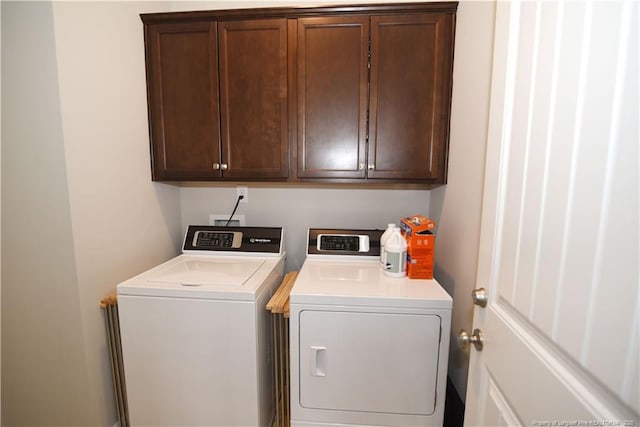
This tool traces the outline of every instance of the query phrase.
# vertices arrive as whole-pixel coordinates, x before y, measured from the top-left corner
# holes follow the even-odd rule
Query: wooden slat
[[[293,271],[286,274],[279,287],[267,304],[266,308],[275,314],[284,314],[284,316],[288,318],[289,314],[289,296],[296,279],[298,273],[297,271]]]
[[[286,274],[278,288],[265,307],[273,313],[272,320],[274,351],[274,394],[276,409],[276,413],[271,427],[290,427],[289,366],[289,298],[291,290],[294,284],[298,273],[294,271]]]
[[[104,298],[100,301],[100,308],[105,308],[109,306],[116,305],[117,305],[117,293],[115,292]]]
[[[114,398],[118,420],[117,424],[121,427],[129,427],[128,411],[124,373],[124,369],[121,342],[117,301],[117,293],[115,292],[100,301],[100,307],[104,314],[105,324],[113,384]]]

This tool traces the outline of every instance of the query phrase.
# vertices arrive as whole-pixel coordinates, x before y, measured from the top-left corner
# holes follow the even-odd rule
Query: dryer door
[[[397,414],[430,415],[435,411],[436,389],[441,318],[436,315],[319,311],[304,310],[300,314],[300,345],[299,349],[300,403],[304,408]]]

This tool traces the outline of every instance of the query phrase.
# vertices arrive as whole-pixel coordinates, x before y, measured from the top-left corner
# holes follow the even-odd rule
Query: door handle
[[[475,328],[471,336],[465,330],[461,330],[458,334],[458,341],[461,347],[466,348],[471,342],[474,346],[477,351],[482,351],[483,347],[483,337],[481,331]]]
[[[483,308],[486,307],[488,300],[488,296],[485,288],[479,288],[472,291],[472,299],[474,304],[479,306]]]
[[[311,369],[310,376],[321,377],[326,377],[326,365],[327,361],[326,352],[326,347],[316,346],[311,346],[311,361],[310,365]]]

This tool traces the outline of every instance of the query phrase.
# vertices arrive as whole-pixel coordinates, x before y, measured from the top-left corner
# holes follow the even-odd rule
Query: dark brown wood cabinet
[[[436,2],[305,8],[277,8],[144,14],[153,180],[206,180],[362,183],[414,183],[437,185],[446,183],[456,2]]]
[[[163,23],[146,26],[146,35],[149,114],[152,154],[153,180],[286,179],[288,175],[287,40],[286,19],[249,20],[251,21]]]
[[[350,17],[318,17],[297,19],[297,99],[298,103],[297,128],[298,178],[365,178],[368,96],[368,60],[369,16],[354,16]]]
[[[218,26],[219,40],[219,61],[222,156],[221,164],[225,165],[222,174],[227,179],[267,179],[288,178],[288,166],[287,28],[286,19],[261,20],[220,22]]]
[[[401,14],[299,19],[297,61],[298,85],[298,178],[330,178],[386,180],[444,183],[446,170],[451,84],[454,15],[438,13]]]
[[[220,157],[218,84],[217,67],[217,35],[215,23],[201,22],[197,23],[165,23],[148,26],[146,30],[148,100],[153,180],[216,178],[220,173],[211,167]]]
[[[453,14],[420,13],[408,15],[375,16],[371,18],[371,58],[368,160],[367,178],[396,179],[445,183],[449,130],[453,51]]]

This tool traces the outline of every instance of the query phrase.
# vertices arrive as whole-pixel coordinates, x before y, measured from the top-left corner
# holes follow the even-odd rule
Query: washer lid
[[[302,266],[290,295],[290,304],[317,304],[382,307],[433,309],[452,309],[452,299],[436,280],[397,278],[392,278],[385,276],[377,260],[352,260],[307,258]]]
[[[187,286],[214,285],[237,286],[242,286],[255,272],[258,268],[264,264],[264,260],[260,259],[253,259],[241,261],[231,258],[216,259],[200,258],[183,258],[178,262],[168,265],[166,268],[149,275],[148,282],[173,283],[177,283]]]
[[[121,283],[117,287],[118,295],[169,297],[204,299],[219,299],[252,301],[263,286],[267,283],[276,268],[283,260],[283,256],[276,257],[238,256],[209,256],[187,255],[183,254]]]

